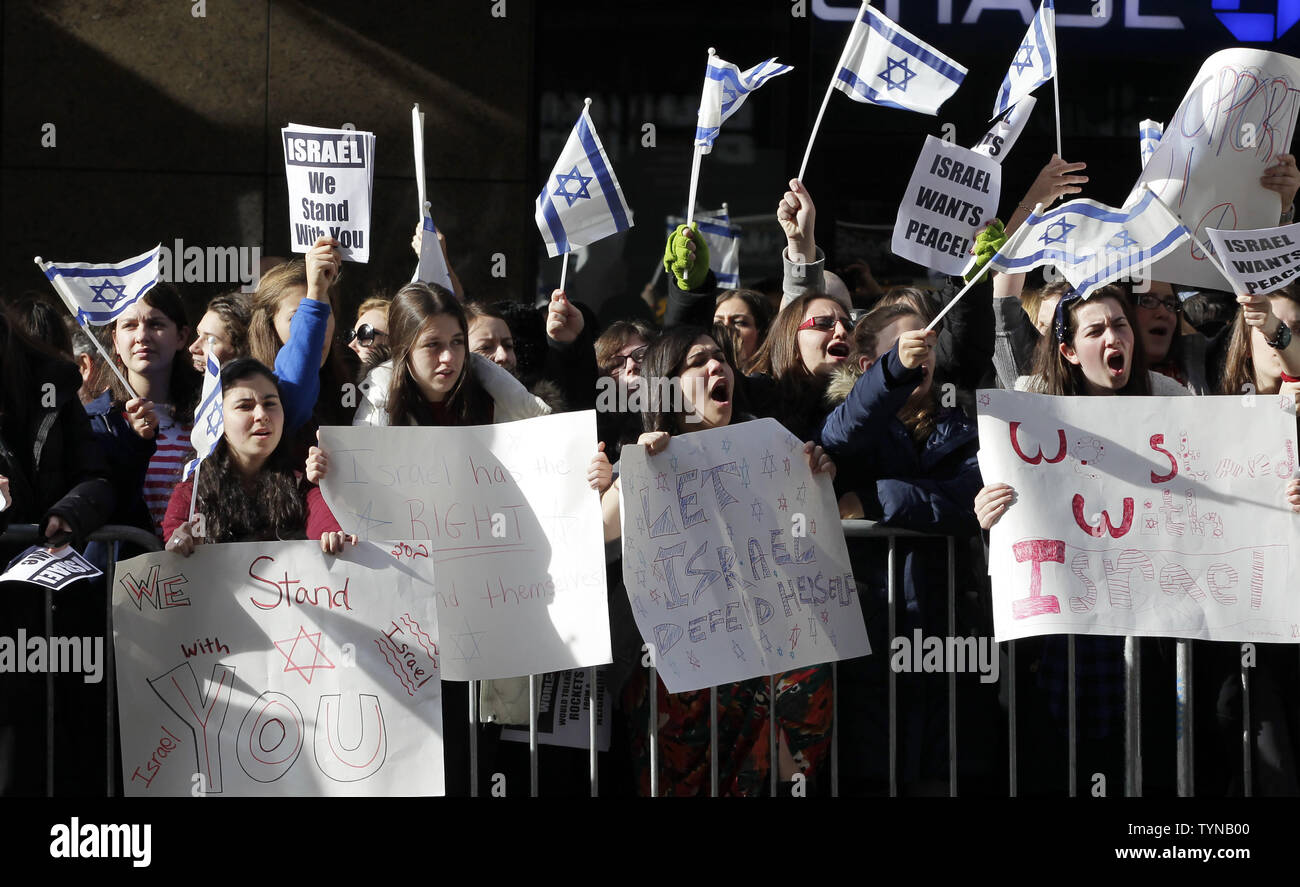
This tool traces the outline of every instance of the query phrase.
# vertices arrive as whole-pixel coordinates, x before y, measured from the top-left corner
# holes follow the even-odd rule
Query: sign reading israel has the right
[[[1284,396],[1156,397],[1055,397],[1000,390],[978,391],[981,472],[986,483],[1007,482],[1016,492],[1012,503],[991,530],[990,556],[996,638],[1000,641],[1056,633],[1177,637],[1242,642],[1300,642],[1300,598],[1293,589],[1300,555],[1300,517],[1288,509],[1284,491],[1297,466],[1295,405]]]

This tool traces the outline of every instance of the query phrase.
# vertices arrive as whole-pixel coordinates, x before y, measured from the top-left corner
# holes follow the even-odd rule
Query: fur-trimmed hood
[[[835,370],[828,383],[824,396],[826,405],[832,409],[844,402],[863,373],[857,360],[849,360]]]

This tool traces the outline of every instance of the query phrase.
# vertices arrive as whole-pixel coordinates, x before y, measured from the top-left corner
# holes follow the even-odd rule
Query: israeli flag
[[[1029,95],[1037,87],[1047,82],[1055,75],[1056,67],[1055,25],[1053,0],[1043,1],[1015,55],[997,96],[993,117],[997,117]]]
[[[220,366],[209,350],[206,355],[206,364],[200,404],[195,413],[190,439],[197,456],[185,465],[182,479],[188,479],[197,467],[200,461],[210,456],[224,433],[224,419],[222,405],[222,387],[220,379]]]
[[[618,181],[589,116],[586,106],[537,200],[535,219],[551,257],[555,257],[633,227],[632,213],[623,197]]]
[[[995,269],[1005,273],[1023,273],[1039,265],[1054,264],[1084,298],[1101,286],[1122,276],[1132,275],[1171,252],[1190,235],[1184,226],[1150,190],[1142,188],[1128,206],[1117,209],[1086,199],[1076,199],[1040,215],[1036,210],[988,263]]]
[[[696,213],[695,221],[709,249],[710,255],[710,268],[714,273],[719,287],[726,289],[740,288],[740,268],[739,257],[741,238],[741,227],[730,222],[728,211],[724,208],[717,211]],[[682,217],[668,216],[665,233],[670,234],[686,220]]]
[[[715,55],[711,55],[708,61],[701,102],[698,114],[695,144],[704,155],[710,153],[714,142],[720,131],[720,126],[739,110],[747,96],[771,79],[794,69],[790,66],[779,63],[775,57],[767,60],[743,72],[735,65],[726,61]]]
[[[437,229],[430,215],[425,212],[422,225],[421,248],[417,267],[411,282],[422,282],[428,284],[436,284],[451,292],[455,292],[440,244],[437,238]]]
[[[870,6],[864,6],[850,33],[833,86],[856,101],[933,115],[937,114],[940,107],[957,89],[967,72],[966,68],[918,39]]]
[[[1140,152],[1141,161],[1143,170],[1156,151],[1163,134],[1163,124],[1146,118],[1139,124]]]
[[[160,244],[151,251],[116,264],[61,263],[36,261],[80,325],[104,325],[113,321],[159,281]]]

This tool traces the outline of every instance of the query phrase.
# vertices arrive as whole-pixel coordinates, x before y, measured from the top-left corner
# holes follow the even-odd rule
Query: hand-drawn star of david
[[[452,639],[460,655],[455,658],[461,661],[467,661],[483,658],[479,646],[477,638],[488,633],[484,631],[475,632],[467,621],[465,625],[466,631],[461,633],[452,635]]]
[[[645,570],[636,570],[637,583],[642,587],[646,586],[645,585]]]
[[[991,402],[991,397],[987,394],[981,394],[978,399],[981,406],[988,406]]]
[[[807,485],[802,482],[796,490],[796,497],[798,502],[803,503],[806,501],[807,491]]]
[[[691,666],[696,669],[701,669],[701,663],[693,651],[688,651],[688,660]]]
[[[126,297],[124,285],[115,284],[106,278],[98,287],[93,285],[89,288],[97,295],[90,301],[94,303],[100,303],[106,305],[109,310],[113,309],[119,301]]]
[[[1063,219],[1059,219],[1050,225],[1046,231],[1039,239],[1045,246],[1049,246],[1055,243],[1066,243],[1068,234],[1077,227],[1077,226]]]
[[[743,649],[738,642],[734,641],[732,643],[732,651],[739,661],[745,661],[745,657]]]
[[[1127,252],[1140,243],[1125,229],[1121,229],[1105,244],[1107,251]]]
[[[751,504],[751,510],[753,517],[757,520],[761,520],[764,513],[764,508],[761,500],[757,499]]]
[[[1018,74],[1023,74],[1025,69],[1035,67],[1035,62],[1033,54],[1033,47],[1027,38],[1021,44],[1011,65],[1016,68]]]
[[[784,511],[788,510],[787,506],[787,502],[786,497],[782,496],[778,498],[778,504],[779,510]]]
[[[673,470],[676,471],[678,466],[678,457],[674,456],[670,458],[670,464]]]
[[[763,463],[762,473],[770,477],[776,472],[773,453],[768,452],[762,457]]]
[[[900,60],[888,57],[886,69],[878,73],[877,77],[885,81],[888,90],[897,89],[906,93],[910,80],[916,76],[916,72],[912,71],[908,64],[909,58],[905,56]],[[901,76],[901,80],[897,78]]]
[[[595,178],[581,175],[576,163],[571,172],[567,174],[556,174],[557,187],[552,195],[556,197],[562,197],[567,200],[567,204],[570,208],[578,199],[592,199],[588,191],[588,186]],[[577,190],[571,190],[571,185],[576,183]]]
[[[273,645],[287,658],[283,673],[297,671],[307,684],[311,684],[315,669],[335,669],[334,665],[325,655],[321,647],[322,632],[307,633],[304,626],[300,626],[298,634],[293,638],[275,641]],[[297,648],[300,643],[313,649],[312,661],[310,665],[296,663],[294,658]],[[284,645],[288,645],[287,652]],[[318,664],[322,660],[324,664]]]
[[[749,471],[749,467],[747,459],[742,459],[742,462],[740,466],[742,485],[747,488],[750,486]]]
[[[643,602],[639,596],[634,597],[634,603],[638,613],[644,617],[648,615],[648,612]]]
[[[368,502],[366,507],[363,513],[352,512],[353,515],[363,521],[363,525],[358,527],[358,534],[362,541],[369,541],[369,531],[374,527],[393,523],[390,521],[379,520],[371,518],[371,514],[373,507],[373,502]]]
[[[783,461],[784,461],[784,471],[786,475],[789,475],[791,470],[791,461],[789,457],[785,457]]]
[[[661,472],[657,475],[656,480],[658,490],[664,491],[668,490],[666,474]]]
[[[729,452],[731,448],[731,443],[730,439],[724,439],[721,448],[723,452]]]

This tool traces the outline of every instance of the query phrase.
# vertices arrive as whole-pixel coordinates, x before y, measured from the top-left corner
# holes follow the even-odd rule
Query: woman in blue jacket
[[[841,468],[838,484],[842,518],[863,518],[915,531],[972,538],[979,531],[972,505],[982,483],[977,464],[977,430],[960,409],[942,409],[933,387],[937,331],[924,332],[929,318],[905,301],[878,308],[861,318],[853,330],[850,356],[828,385],[827,398],[833,408],[820,427],[820,442]],[[849,794],[882,792],[888,784],[888,662],[894,660],[894,639],[887,637],[887,550],[882,542],[873,544],[853,563],[874,655],[842,663],[838,671],[842,760],[841,784]],[[901,789],[908,794],[945,791],[948,760],[946,674],[902,674],[898,678],[898,747]],[[902,540],[896,545],[902,580],[897,592],[896,633],[914,646],[918,629],[924,637],[952,635],[948,625],[946,556],[942,542]],[[972,717],[983,695],[972,674],[971,687],[958,695],[970,712],[963,716],[963,750],[991,751],[995,699],[984,699],[984,717]],[[972,626],[986,626],[977,595],[959,598],[957,635],[968,635]],[[992,762],[964,758],[959,773],[986,777]],[[898,662],[908,665],[912,657],[900,654]],[[960,582],[958,589],[971,589],[971,582]],[[956,547],[960,562],[965,544]],[[958,577],[968,572],[958,565]]]

